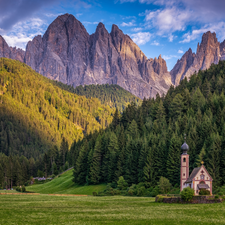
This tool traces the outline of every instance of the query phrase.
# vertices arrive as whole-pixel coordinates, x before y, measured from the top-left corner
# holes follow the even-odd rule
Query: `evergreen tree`
[[[168,152],[167,165],[167,176],[170,181],[173,185],[178,184],[179,184],[180,178],[180,160],[181,150],[180,152],[181,143],[179,140],[178,136],[175,134],[173,134],[172,138],[171,138]]]
[[[90,170],[90,182],[94,184],[98,184],[100,180],[101,176],[100,178],[101,164],[101,136],[99,135],[96,141],[96,142],[93,154],[92,162]]]

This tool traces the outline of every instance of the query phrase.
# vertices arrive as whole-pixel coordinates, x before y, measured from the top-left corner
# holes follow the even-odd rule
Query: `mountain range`
[[[140,98],[149,97],[153,97],[158,93],[161,95],[166,93],[171,85],[178,85],[181,80],[185,77],[189,78],[195,71],[208,69],[212,63],[216,64],[221,60],[225,60],[225,40],[221,43],[216,39],[216,34],[209,31],[202,36],[202,41],[197,47],[197,52],[194,54],[190,48],[175,65],[173,69],[169,72],[167,68],[166,61],[161,57],[148,59],[136,44],[132,40],[129,36],[124,34],[117,25],[113,25],[110,34],[106,29],[103,23],[99,23],[94,34],[89,35],[80,21],[70,14],[66,14],[57,17],[49,26],[43,37],[39,35],[27,43],[26,50],[9,47],[4,39],[0,34],[0,57],[12,58],[25,63],[39,73],[51,79],[56,80],[74,87],[81,85],[100,84],[116,84]]]

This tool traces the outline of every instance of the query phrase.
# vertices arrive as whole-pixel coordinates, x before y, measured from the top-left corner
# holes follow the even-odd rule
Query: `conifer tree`
[[[172,138],[171,138],[168,152],[167,165],[167,177],[173,185],[178,184],[179,184],[180,176],[180,161],[181,149],[180,151],[181,143],[177,135],[175,134],[173,134]]]
[[[101,176],[100,178],[101,164],[101,136],[99,135],[96,141],[96,142],[93,154],[92,162],[90,170],[90,182],[94,184],[98,184],[100,180]]]

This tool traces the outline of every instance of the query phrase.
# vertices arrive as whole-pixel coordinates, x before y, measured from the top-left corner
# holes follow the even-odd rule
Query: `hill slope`
[[[75,185],[73,181],[72,182],[73,176],[73,169],[62,174],[58,177],[47,183],[29,186],[27,188],[28,191],[31,191],[36,193],[47,194],[77,194],[92,195],[93,192],[97,192],[102,191],[106,188],[106,184],[83,186]]]
[[[99,85],[87,85],[83,86],[81,85],[75,88],[72,87],[67,85],[60,82],[52,81],[56,84],[61,88],[76,94],[79,95],[84,96],[87,98],[96,98],[100,100],[102,104],[110,106],[112,108],[117,108],[121,113],[125,108],[127,106],[132,102],[133,102],[138,105],[141,105],[142,100],[124,89],[118,85],[111,85],[107,84]]]
[[[86,99],[85,97],[70,93],[52,84],[50,80],[35,72],[27,65],[15,60],[1,58],[0,61],[0,151],[7,155],[12,154],[24,155],[28,158],[33,157],[37,158],[39,154],[45,152],[54,145],[59,146],[63,136],[67,140],[70,146],[72,142],[83,138],[84,134],[101,128],[105,128],[112,120],[112,115],[113,111],[110,107],[102,105],[97,99]]]

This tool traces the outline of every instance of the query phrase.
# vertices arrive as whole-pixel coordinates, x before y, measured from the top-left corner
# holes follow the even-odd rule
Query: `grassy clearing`
[[[47,183],[43,184],[34,185],[26,187],[27,190],[30,191],[43,194],[77,194],[92,195],[93,192],[97,192],[102,191],[107,187],[103,184],[99,185],[79,186],[74,184],[72,180],[73,176],[73,170],[69,170],[63,174],[58,177]]]
[[[171,204],[155,203],[154,198],[140,197],[125,197],[121,196],[105,197],[96,197],[92,196],[84,197],[75,197],[53,196],[43,195],[33,196],[0,195],[0,224],[183,224],[187,225],[200,224],[224,224],[225,218],[225,203],[211,204]]]

